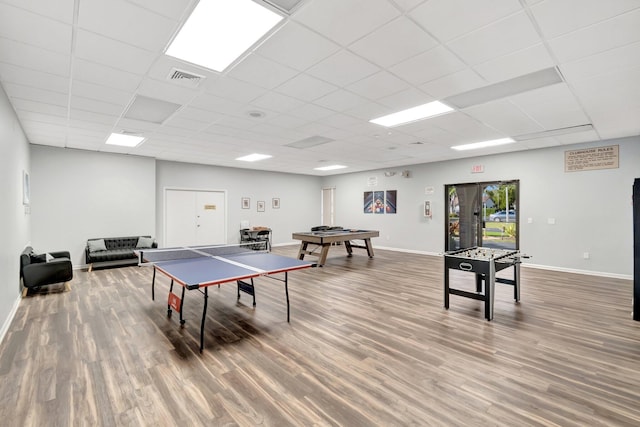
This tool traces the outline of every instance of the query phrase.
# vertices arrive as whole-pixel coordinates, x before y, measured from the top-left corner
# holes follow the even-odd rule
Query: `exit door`
[[[226,191],[218,191],[180,190],[169,189],[165,191],[165,247],[219,244],[226,244]]]
[[[445,229],[445,250],[449,251],[477,246],[505,249],[519,249],[519,223],[518,219],[519,181],[513,181],[453,184],[445,186],[446,204],[446,218],[448,218]]]

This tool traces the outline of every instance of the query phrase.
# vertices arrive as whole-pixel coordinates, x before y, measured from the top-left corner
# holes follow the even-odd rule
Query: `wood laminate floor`
[[[154,302],[150,295],[151,268],[131,267],[75,272],[71,291],[24,298],[0,348],[0,423],[4,426],[306,426],[640,426],[640,322],[631,321],[632,282],[522,268],[522,303],[512,302],[512,287],[498,284],[494,321],[484,321],[481,302],[452,295],[450,311],[443,308],[443,258],[378,250],[374,260],[358,253],[347,259],[339,247],[331,250],[325,267],[290,273],[291,323],[287,323],[283,285],[273,280],[257,279],[257,308],[246,294],[237,303],[235,283],[210,289],[204,354],[198,352],[202,296],[196,291],[187,292],[185,307],[186,326],[181,328],[176,315],[166,318],[167,279],[159,279]],[[473,275],[452,271],[452,284],[473,289]],[[296,257],[297,247],[274,248],[274,252]]]

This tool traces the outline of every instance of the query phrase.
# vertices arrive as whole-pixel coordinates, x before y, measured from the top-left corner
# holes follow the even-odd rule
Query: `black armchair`
[[[35,254],[32,247],[28,247],[21,253],[20,260],[20,274],[24,288],[23,293],[24,297],[29,289],[38,289],[43,286],[65,282],[65,288],[69,289],[68,283],[73,277],[72,264],[70,258],[70,253],[66,251],[51,252],[42,254]]]

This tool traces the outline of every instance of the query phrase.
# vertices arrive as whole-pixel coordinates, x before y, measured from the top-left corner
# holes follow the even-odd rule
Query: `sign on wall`
[[[565,172],[586,171],[590,170],[613,169],[619,167],[619,145],[611,145],[613,146],[600,147],[576,150],[569,150],[565,151]]]

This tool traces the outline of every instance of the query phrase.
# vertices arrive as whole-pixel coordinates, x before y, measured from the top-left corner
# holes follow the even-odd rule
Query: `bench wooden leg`
[[[65,291],[71,291],[71,289],[70,282],[65,282],[64,287],[65,287]]]
[[[27,287],[23,287],[22,294],[22,298],[25,298],[26,297],[28,292],[28,288]]]
[[[93,271],[92,270],[93,264],[89,264],[88,271],[89,272]]]

